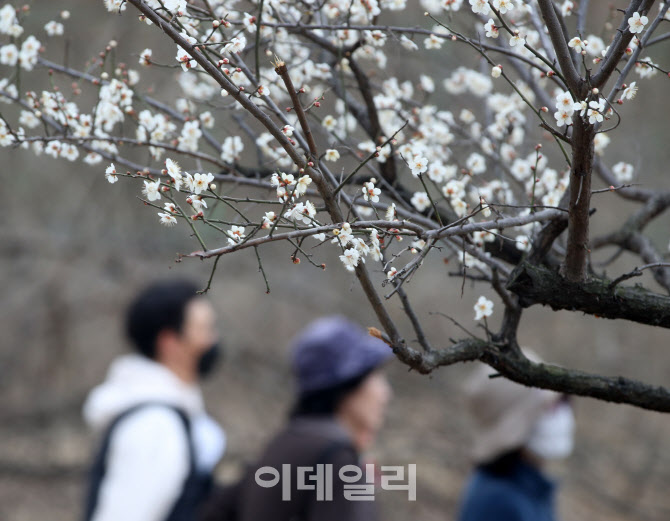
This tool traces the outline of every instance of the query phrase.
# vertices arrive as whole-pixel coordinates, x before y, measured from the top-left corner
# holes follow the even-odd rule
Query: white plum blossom
[[[181,47],[178,47],[178,51],[176,59],[181,65],[182,69],[186,72],[193,68],[197,68],[197,63],[189,53]],[[192,45],[196,44],[197,40],[187,34],[182,32],[181,35],[183,37]]]
[[[495,242],[495,235],[492,233],[484,230],[482,231],[477,231],[473,232],[473,240],[474,244],[481,248],[487,242]]]
[[[382,47],[385,45],[387,37],[385,33],[379,30],[367,31],[363,31],[363,36],[366,42],[371,45],[375,47]]]
[[[159,215],[160,219],[160,223],[168,227],[171,227],[177,224],[177,220],[175,216],[170,213],[164,212],[158,212],[157,214]]]
[[[167,157],[165,163],[167,174],[171,177],[174,182],[176,190],[179,190],[182,182],[181,168],[180,168],[179,164]]]
[[[276,220],[277,219],[277,215],[272,211],[268,212],[265,212],[261,228],[263,229],[267,229],[271,228],[273,224]]]
[[[469,171],[473,174],[477,175],[486,172],[486,162],[484,156],[476,152],[475,152],[470,155],[466,161],[466,166]]]
[[[488,15],[490,12],[490,8],[489,4],[487,0],[469,0],[469,2],[472,7],[472,11],[476,14]]]
[[[202,124],[203,127],[207,129],[211,129],[213,128],[215,124],[215,120],[213,116],[210,111],[204,111],[206,112],[202,112],[199,116],[199,119]]]
[[[425,75],[420,75],[419,80],[420,78],[420,85],[421,89],[425,92],[430,93],[434,92],[435,88],[435,84],[433,79],[429,76]]]
[[[162,0],[164,6],[168,10],[174,13],[178,13],[181,15],[186,14],[187,0]]]
[[[199,120],[194,120],[192,121],[187,121],[184,125],[182,132],[178,139],[178,149],[195,152],[198,150],[198,139],[202,136],[202,132],[200,129],[200,124]]]
[[[493,19],[489,19],[485,25],[484,27],[486,36],[490,38],[498,38],[499,34],[499,31]]]
[[[430,200],[426,192],[415,192],[411,198],[411,202],[416,209],[420,212],[424,211],[431,205]]]
[[[20,53],[19,54],[19,60],[23,69],[30,71],[37,63],[38,55],[41,45],[41,44],[34,36],[30,35],[22,44]]]
[[[587,53],[592,56],[596,56],[596,57],[601,55],[605,49],[605,45],[603,39],[595,35],[592,34],[587,37],[588,44],[586,48]]]
[[[407,0],[380,0],[380,7],[384,9],[393,10],[403,10],[406,8],[406,4]]]
[[[466,215],[468,210],[468,205],[463,199],[459,198],[452,198],[450,202],[452,208],[458,217],[462,217]]]
[[[465,195],[465,186],[463,182],[455,179],[451,179],[442,189],[442,191],[445,197],[453,199],[462,199]]]
[[[340,158],[340,154],[339,153],[336,149],[327,149],[324,155],[324,159],[327,161],[335,162],[336,161]]]
[[[278,199],[285,199],[287,196],[287,187],[289,188],[293,187],[296,183],[294,176],[291,174],[287,174],[283,172],[276,174],[278,173],[273,174],[270,181],[271,185],[276,187],[277,195]],[[295,192],[291,188],[291,193]]]
[[[579,111],[579,115],[583,117],[586,113],[588,109],[588,103],[585,99],[581,101],[577,102],[574,105],[574,109],[575,111]]]
[[[19,124],[28,128],[33,129],[40,125],[40,119],[31,111],[22,110],[21,115],[19,119]]]
[[[312,224],[316,215],[316,209],[312,202],[307,200],[303,203],[299,203],[302,207],[300,212],[302,215],[302,219],[305,224]]]
[[[192,190],[196,195],[208,189],[209,185],[214,181],[214,175],[211,173],[195,173],[193,177],[193,185]]]
[[[531,246],[529,238],[525,235],[518,235],[515,239],[516,247],[518,250],[525,251],[529,251]]]
[[[389,221],[393,221],[396,220],[396,214],[397,212],[395,203],[391,203],[391,204],[387,209],[385,213],[385,220]]]
[[[309,175],[302,175],[298,180],[296,184],[295,189],[293,193],[295,197],[299,197],[305,194],[309,185],[313,182]]]
[[[370,254],[374,261],[380,261],[382,257],[381,250],[381,246],[378,235],[378,231],[374,228],[368,229],[370,236]]]
[[[491,213],[491,211],[490,207],[486,202],[483,197],[480,196],[480,203],[482,211],[482,215],[486,218],[490,217]]]
[[[228,163],[232,163],[238,160],[242,151],[243,151],[244,147],[242,140],[239,136],[229,136],[224,139],[222,146],[221,159]]]
[[[360,254],[356,248],[350,248],[345,250],[339,258],[345,267],[348,271],[353,272],[357,266],[360,258]]]
[[[559,127],[571,125],[573,124],[572,118],[574,112],[569,112],[560,110],[556,112],[555,111],[554,116],[557,122],[557,126]]]
[[[418,46],[411,40],[404,35],[403,34],[400,38],[400,42],[403,47],[404,48],[409,51],[414,51],[418,50]]]
[[[152,53],[152,49],[148,48],[145,48],[140,54],[139,60],[139,64],[143,65],[144,66],[150,66],[152,62],[151,63]]]
[[[647,57],[638,61],[635,65],[635,69],[638,75],[642,78],[648,78],[652,77],[656,75],[658,71],[657,66],[652,60]]]
[[[105,176],[107,180],[110,184],[115,184],[118,180],[118,178],[114,163],[111,163],[107,168],[105,172]]]
[[[61,157],[70,161],[75,161],[79,156],[79,152],[76,146],[72,144],[68,143],[64,143],[61,148],[61,151],[60,155]]]
[[[426,171],[428,167],[428,160],[424,157],[418,154],[409,161],[409,165],[413,176],[417,177]]]
[[[257,20],[256,16],[249,14],[251,13],[244,12],[242,20],[245,27],[248,32],[252,33],[257,30]]]
[[[295,221],[301,221],[307,224],[311,224],[315,215],[316,215],[316,210],[313,204],[308,201],[300,202],[294,205],[285,212],[284,218]]]
[[[605,109],[605,101],[602,97],[597,101],[594,100],[589,102],[588,106],[587,115],[590,124],[594,124],[598,122],[602,122],[604,119],[603,113]]]
[[[479,321],[483,318],[491,317],[494,305],[492,301],[481,295],[478,300],[474,306],[475,314],[475,320]]]
[[[612,171],[616,177],[618,182],[624,183],[632,181],[633,177],[634,169],[633,165],[623,162],[619,162],[612,167]]]
[[[235,37],[231,39],[229,43],[224,46],[223,53],[229,53],[234,54],[243,51],[246,46],[247,40],[243,35],[238,36],[240,37]]]
[[[491,76],[495,78],[497,78],[501,76],[502,72],[502,67],[499,65],[495,65],[497,66],[492,67],[491,72]]]
[[[142,193],[146,196],[149,201],[153,201],[161,199],[161,195],[160,191],[161,189],[160,185],[160,181],[151,182],[145,179],[144,186]]]
[[[203,209],[207,207],[206,201],[199,195],[191,195],[186,199],[193,208],[196,213],[200,213]]]
[[[104,0],[105,6],[109,12],[123,12],[126,8],[127,4],[125,0]]]
[[[64,27],[62,23],[54,21],[51,21],[44,25],[44,29],[48,36],[62,36],[64,33]]]
[[[13,26],[17,24],[16,12],[14,7],[11,4],[7,3],[0,10],[0,33],[5,34],[9,34]]]
[[[379,195],[381,194],[381,190],[375,186],[374,180],[364,183],[362,190],[364,197],[365,201],[375,202],[379,202]]]
[[[333,230],[334,237],[331,242],[335,244],[340,244],[340,246],[345,247],[350,243],[353,242],[353,232],[349,223],[345,222],[342,227],[343,228]]]
[[[18,60],[19,56],[19,51],[17,47],[13,44],[8,44],[0,47],[0,64],[11,66],[15,66]]]
[[[637,94],[638,88],[635,81],[629,85],[625,87],[622,93],[621,99],[631,100],[634,99]]]
[[[632,17],[628,18],[628,23],[630,32],[634,34],[638,34],[642,32],[648,23],[648,18],[645,16],[641,16],[639,12],[635,12]]]
[[[427,50],[436,49],[440,49],[445,40],[443,38],[439,37],[432,33],[428,38],[424,39],[424,46]]]
[[[506,14],[508,12],[513,10],[515,6],[512,0],[492,0],[491,5],[502,14]]]
[[[525,36],[523,35],[518,31],[516,31],[514,35],[510,38],[509,43],[510,47],[514,47],[519,46],[523,47],[525,42]]]
[[[568,42],[568,46],[574,49],[576,52],[580,53],[586,49],[587,45],[587,41],[585,41],[578,37],[574,37]]]
[[[245,227],[238,226],[232,225],[228,233],[228,243],[231,245],[235,245],[241,242],[246,236],[244,233]]]
[[[556,96],[556,107],[559,111],[563,111],[568,112],[571,114],[575,111],[575,104],[571,94],[569,91],[565,91]]]
[[[574,113],[577,108],[581,109],[581,105],[575,103],[569,91],[564,91],[556,96],[556,106],[557,110],[554,114],[558,127],[572,124],[572,118]]]
[[[573,12],[575,5],[574,7],[574,2],[570,0],[565,0],[561,6],[561,13],[563,17],[565,17],[570,16]]]

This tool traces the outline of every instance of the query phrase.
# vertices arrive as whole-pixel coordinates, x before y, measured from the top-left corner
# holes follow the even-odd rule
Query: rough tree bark
[[[591,193],[591,183],[594,153],[594,139],[595,135],[594,126],[585,122],[580,118],[576,118],[573,126],[572,139],[572,165],[570,175],[570,189],[568,239],[565,259],[560,272],[569,282],[577,282],[585,280],[587,272],[587,264],[589,244],[589,217]]]

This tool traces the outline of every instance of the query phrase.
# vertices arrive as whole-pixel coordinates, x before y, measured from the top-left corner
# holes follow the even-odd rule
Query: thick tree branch
[[[509,346],[491,343],[478,339],[466,339],[459,341],[450,347],[427,353],[422,353],[411,348],[393,349],[399,359],[421,374],[428,374],[439,367],[464,362],[479,360],[489,365],[504,377],[521,384],[532,387],[537,387],[567,394],[590,397],[610,402],[627,404],[646,409],[670,413],[670,390],[619,376],[601,376],[544,363],[535,363],[526,358],[519,349],[509,349]]]
[[[568,240],[565,258],[562,267],[562,273],[568,281],[577,282],[583,280],[586,276],[586,271],[589,235],[589,219],[594,148],[593,140],[595,133],[593,126],[581,118],[577,118],[573,126],[572,144],[572,166],[570,174],[570,189]]]
[[[670,297],[654,293],[642,287],[611,286],[612,281],[607,279],[594,279],[579,283],[568,281],[556,272],[541,266],[533,265],[524,262],[516,268],[507,285],[507,289],[518,295],[522,306],[527,307],[536,304],[548,305],[554,310],[581,311],[601,318],[622,319],[659,327],[670,328]]]
[[[616,193],[625,199],[640,201],[646,201],[651,197],[658,193],[657,191],[638,187],[627,187],[616,191]],[[615,186],[618,184],[616,177],[600,158],[596,158],[594,162],[595,171],[602,180],[609,186]]]
[[[538,4],[549,33],[556,55],[560,68],[569,88],[579,99],[583,98],[583,81],[572,60],[568,43],[564,35],[562,25],[558,13],[554,10],[553,0],[538,0]]]
[[[599,89],[603,87],[615,70],[623,56],[626,49],[634,35],[628,30],[628,20],[635,12],[639,12],[645,15],[656,0],[632,0],[629,6],[624,13],[622,21],[617,31],[614,39],[604,59],[601,63],[600,69],[595,73],[591,79],[591,85]]]
[[[670,390],[660,386],[655,386],[619,376],[609,377],[590,374],[580,371],[543,363],[534,363],[521,354],[512,352],[501,356],[492,349],[486,349],[481,359],[509,379],[525,385],[547,389],[562,393],[590,397],[610,402],[630,404],[641,408],[663,412],[670,412]]]

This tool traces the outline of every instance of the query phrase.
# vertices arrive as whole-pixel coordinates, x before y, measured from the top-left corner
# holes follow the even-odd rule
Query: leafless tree
[[[629,0],[623,9],[611,8],[606,20],[587,20],[589,1],[424,0],[426,27],[387,25],[386,18],[414,5],[404,0],[104,0],[109,11],[144,22],[141,31],[158,31],[177,51],[176,62],[161,64],[148,49],[138,54],[142,66],[181,70],[182,100],[158,100],[147,94],[136,72],[116,62],[113,42],[84,70],[51,59],[36,38],[22,33],[22,9],[0,10],[1,62],[13,69],[0,83],[0,97],[10,104],[0,123],[0,144],[76,161],[82,155],[88,164],[104,163],[109,182],[125,176],[143,183],[143,203],[158,209],[162,224],[185,223],[201,249],[182,256],[213,260],[208,290],[222,256],[253,247],[263,278],[263,246],[276,240],[289,244],[295,264],[303,260],[319,268],[322,249],[338,248],[343,266],[355,275],[377,317],[384,338],[401,361],[423,374],[459,362],[481,360],[508,378],[524,384],[662,411],[670,411],[670,390],[625,378],[598,375],[528,360],[518,345],[517,334],[523,310],[534,305],[670,328],[670,263],[644,230],[670,207],[670,193],[632,185],[631,164],[609,165],[604,152],[638,90],[633,72],[643,81],[667,81],[668,71],[651,59],[655,46],[670,39],[670,33],[654,34],[669,23],[668,4],[651,0]],[[474,334],[455,322],[463,337],[442,345],[425,334],[421,318],[411,306],[409,284],[428,256],[444,251],[459,259],[460,269],[453,275],[494,289],[503,306],[499,330],[488,328],[493,304],[483,297],[476,307],[483,333]],[[395,54],[436,56],[464,45],[475,59],[475,69],[427,70],[417,80],[397,66],[392,75],[381,73]],[[638,204],[622,227],[591,237],[588,223],[599,202],[618,198]],[[624,251],[638,256],[640,263],[612,279],[602,273]],[[402,332],[387,311],[388,300],[398,298],[414,330]],[[28,79],[47,70],[53,88],[40,94],[25,89]],[[659,288],[624,284],[648,270]],[[92,107],[81,107],[75,99],[85,89],[96,93]],[[217,230],[224,244],[206,245],[203,229]],[[602,37],[586,35],[586,26],[603,27]],[[436,93],[435,79],[444,84],[449,97]],[[46,31],[57,35],[64,27],[53,21]],[[58,86],[62,79],[76,82],[69,91]],[[371,272],[384,272],[384,281],[376,281]],[[242,149],[255,148],[256,162]],[[605,258],[608,246],[617,252]]]

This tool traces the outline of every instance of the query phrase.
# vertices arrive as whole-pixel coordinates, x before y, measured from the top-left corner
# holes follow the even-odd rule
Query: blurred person
[[[573,411],[566,395],[521,385],[498,375],[488,366],[482,364],[473,373],[466,386],[467,405],[474,424],[472,455],[476,466],[465,490],[458,521],[556,521],[554,500],[557,485],[546,473],[544,468],[549,461],[565,458],[572,452],[575,426]],[[527,352],[529,358],[539,361],[534,353]]]
[[[224,453],[225,432],[205,411],[198,380],[211,372],[218,357],[216,314],[210,302],[198,294],[194,284],[184,279],[153,283],[138,295],[127,310],[125,328],[135,352],[123,355],[112,362],[105,381],[90,392],[83,409],[85,421],[103,438],[91,469],[84,521],[191,521],[209,493],[212,470]]]
[[[376,513],[373,501],[351,501],[344,497],[344,484],[338,477],[339,469],[352,464],[366,474],[360,456],[372,447],[383,424],[385,411],[391,396],[390,386],[382,370],[383,363],[393,356],[392,351],[384,342],[370,335],[360,326],[342,317],[335,316],[318,319],[306,327],[294,341],[292,363],[297,385],[297,397],[287,425],[269,443],[261,457],[248,473],[241,487],[237,518],[242,521],[256,521],[260,520],[287,521],[294,519],[305,521],[375,521]],[[315,490],[297,489],[298,467],[313,467],[332,464],[332,501],[319,500]],[[256,470],[268,466],[281,471],[284,464],[290,464],[291,500],[283,499],[283,482],[268,488],[260,486],[256,480]]]

